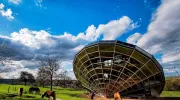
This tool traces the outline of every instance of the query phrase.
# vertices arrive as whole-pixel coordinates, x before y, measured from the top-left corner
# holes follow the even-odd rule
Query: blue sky
[[[76,2],[73,2],[73,0],[52,0],[45,0],[41,3],[42,7],[41,6],[37,6],[35,1],[33,0],[22,0],[22,2],[17,5],[8,2],[8,0],[3,0],[3,4],[12,9],[14,13],[15,18],[13,21],[5,20],[2,16],[0,20],[4,24],[1,24],[1,33],[7,34],[7,35],[13,32],[25,27],[30,29],[33,30],[39,30],[51,28],[51,34],[61,34],[65,32],[66,31],[76,35],[80,32],[84,32],[87,28],[89,26],[93,24],[93,25],[98,26],[99,24],[103,24],[107,23],[111,20],[116,20],[122,17],[123,16],[128,16],[135,22],[139,22],[137,23],[141,24],[141,28],[138,28],[133,31],[138,31],[142,33],[144,33],[150,21],[152,12],[155,11],[152,9],[148,7],[151,6],[155,8],[156,8],[158,4],[149,3],[151,4],[149,4],[144,2],[144,0],[140,0],[136,1],[132,0],[116,0],[112,2],[108,0],[90,0],[88,1],[80,0]],[[158,3],[157,0],[156,3]]]
[[[177,71],[178,69],[180,59],[180,55],[175,55],[180,52],[180,29],[176,26],[180,25],[180,14],[173,12],[180,10],[180,2],[177,0],[115,0],[76,0],[76,2],[73,0],[1,0],[0,3],[0,39],[5,41],[9,41],[12,47],[22,47],[19,49],[17,48],[16,52],[20,50],[19,56],[15,58],[14,62],[16,65],[16,67],[10,68],[14,70],[15,74],[23,70],[27,70],[36,72],[38,67],[32,67],[38,63],[34,61],[35,57],[45,53],[59,54],[66,50],[67,52],[63,54],[66,60],[63,64],[64,70],[68,70],[70,75],[73,75],[72,70],[72,65],[73,55],[77,53],[83,46],[90,42],[104,39],[105,40],[110,40],[115,39],[134,44],[144,49],[155,56],[158,61],[162,64],[165,70],[167,76],[169,71],[166,67],[177,66]],[[10,72],[5,72],[1,74],[6,76]],[[168,48],[175,48],[172,50]],[[29,52],[29,55],[25,53]],[[171,71],[172,73],[175,71]],[[175,34],[176,36],[172,35]]]

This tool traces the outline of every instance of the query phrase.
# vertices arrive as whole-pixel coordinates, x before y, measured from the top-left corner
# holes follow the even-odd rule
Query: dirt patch
[[[103,97],[96,96],[95,95],[94,100],[115,100],[113,99],[107,99]],[[81,94],[80,97],[83,98],[89,98],[90,100],[90,94]]]
[[[89,98],[89,95],[87,94],[81,94],[80,97],[83,98]]]

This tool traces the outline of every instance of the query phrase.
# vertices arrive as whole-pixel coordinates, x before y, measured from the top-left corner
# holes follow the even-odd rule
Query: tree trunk
[[[25,82],[25,87],[26,85],[26,80]]]
[[[51,86],[50,87],[52,92],[52,74],[51,76]]]
[[[12,84],[11,82],[12,86],[14,83],[14,79],[12,79]]]
[[[65,81],[66,81],[64,76],[64,88],[66,87],[66,82]]]

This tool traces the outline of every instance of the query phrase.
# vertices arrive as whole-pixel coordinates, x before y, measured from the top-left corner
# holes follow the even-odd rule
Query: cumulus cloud
[[[53,55],[57,55],[63,58],[61,59],[64,60],[72,60],[74,56],[75,52],[78,52],[72,49],[77,48],[80,43],[79,43],[75,41],[71,40],[71,38],[68,38],[69,35],[61,36],[63,35],[57,35],[55,36],[50,34],[43,30],[37,31],[30,30],[26,28],[25,28],[23,29],[22,29],[18,32],[13,32],[9,37],[0,35],[0,41],[4,41],[3,42],[8,44],[10,52],[11,52],[15,55],[12,58],[12,63],[7,63],[5,67],[1,67],[1,69],[3,72],[3,76],[10,72],[8,71],[14,71],[14,74],[16,74],[20,71],[18,70],[25,70],[23,69],[30,70],[37,70],[40,66],[38,60],[44,59],[43,58],[44,56],[48,54]],[[65,66],[67,65],[62,65]]]
[[[0,41],[2,41],[8,44],[9,48],[9,49],[14,55],[12,58],[13,62],[17,62],[13,66],[19,66],[18,68],[22,70],[27,69],[34,70],[40,67],[40,66],[37,61],[43,59],[47,54],[52,55],[57,55],[61,57],[63,61],[62,66],[62,68],[64,68],[64,70],[68,70],[70,76],[74,78],[72,70],[72,62],[76,53],[80,50],[87,44],[90,42],[95,41],[102,35],[104,40],[105,39],[115,39],[117,38],[127,31],[133,29],[137,26],[136,25],[129,17],[125,16],[117,20],[113,20],[109,22],[106,24],[99,24],[97,28],[93,25],[91,25],[87,28],[85,32],[82,32],[77,35],[74,35],[65,31],[63,34],[56,35],[52,35],[48,32],[45,30],[31,30],[27,28],[23,28],[16,32],[12,32],[10,36],[6,36],[0,35]],[[18,71],[15,68],[11,70]],[[9,65],[9,67],[12,66],[12,65]]]
[[[14,58],[16,60],[25,60],[23,59],[29,60],[36,59],[36,60],[40,59],[45,56],[43,55],[49,54],[56,55],[56,54],[61,56],[62,58],[67,59],[72,59],[75,51],[72,49],[74,49],[80,45],[81,43],[76,40],[73,40],[74,35],[73,37],[71,34],[66,33],[63,35],[52,35],[44,30],[36,31],[30,30],[26,28],[22,28],[19,32],[14,32],[9,36],[11,37],[2,38],[3,41],[7,41],[9,43],[10,47],[10,48],[14,48],[13,51],[14,53],[15,51],[16,55]]]
[[[26,28],[21,29],[19,32],[13,32],[11,35],[12,40],[18,41],[27,46],[33,48],[39,49],[41,45],[44,45],[49,46],[53,43],[52,42],[48,37],[50,36],[50,34],[43,30],[37,31],[32,31]]]
[[[62,35],[52,35],[49,33],[43,30],[37,31],[30,30],[26,28],[22,29],[18,32],[13,32],[9,37],[0,35],[0,41],[4,41],[3,42],[8,44],[10,52],[11,52],[15,55],[12,58],[12,63],[7,63],[5,67],[1,67],[1,69],[0,70],[3,71],[2,76],[4,77],[8,77],[3,75],[7,75],[7,73],[11,73],[8,71],[12,71],[15,73],[12,75],[19,73],[19,70],[33,70],[37,69],[36,70],[40,67],[38,60],[39,60],[43,59],[45,55],[49,54],[52,55],[56,55],[61,57],[63,61],[62,67],[67,66],[67,63],[69,64],[68,62],[71,62],[70,64],[71,66],[72,68],[72,62],[74,56],[76,52],[82,48],[81,44],[85,44],[82,42],[82,43],[76,40],[77,39],[74,40],[75,37],[68,33],[66,33]]]
[[[78,38],[86,40],[94,41],[95,40],[101,35],[97,33],[96,32],[96,27],[93,25],[92,25],[88,27],[86,31],[86,33],[82,33],[84,32],[78,34],[77,37]]]
[[[163,0],[161,5],[158,8],[152,18],[152,21],[148,27],[148,30],[138,42],[137,45],[141,46],[139,47],[147,48],[151,47],[151,46],[159,44],[161,47],[164,46],[167,48],[168,47],[164,45],[168,45],[169,47],[170,45],[179,47],[178,43],[180,39],[179,40],[180,36],[179,32],[180,32],[179,26],[180,24],[180,14],[176,13],[180,10],[180,1],[178,0]],[[159,51],[161,51],[160,49]]]
[[[13,12],[12,12],[10,8],[9,8],[6,10],[4,9],[5,5],[1,3],[0,4],[0,14],[10,20],[13,20],[14,18],[12,15]]]
[[[8,0],[8,2],[18,5],[20,2],[21,4],[21,0]]]
[[[85,45],[80,45],[74,48],[72,49],[77,52],[81,50]]]
[[[141,47],[143,48],[152,54],[157,54],[159,53],[163,55],[161,58],[161,62],[163,66],[176,66],[180,60],[180,27],[179,29],[180,23],[180,14],[178,13],[180,10],[180,0],[162,0],[160,5],[157,9],[153,14],[152,16],[151,23],[149,24],[147,32],[144,34],[142,36],[137,42],[136,44]],[[135,39],[136,35],[133,35],[134,37]],[[169,64],[170,63],[172,64]]]
[[[133,22],[128,16],[124,16],[118,20],[113,20],[109,22],[106,24],[100,24],[97,28],[93,25],[89,26],[86,31],[86,34],[82,33],[79,33],[77,37],[82,39],[89,40],[97,40],[97,37],[98,39],[101,35],[103,36],[103,40],[113,40],[117,38],[123,34],[124,33],[137,27],[137,23],[133,23]]]
[[[127,43],[136,44],[137,42],[142,36],[140,33],[135,33],[131,35],[126,39]]]
[[[19,78],[21,71],[26,71],[32,74],[34,74],[32,75],[36,77],[37,74],[36,74],[38,71],[38,69],[32,69],[26,68],[22,68],[20,69],[14,69],[13,71],[3,72],[0,74],[4,77],[2,78]],[[12,68],[11,69],[12,71]]]
[[[15,52],[19,55],[14,59],[22,60],[27,59],[25,60],[32,59],[38,59],[42,57],[46,54],[58,54],[62,56],[63,58],[68,59],[72,59],[74,54],[82,48],[88,43],[92,41],[96,41],[100,35],[103,35],[104,38],[102,39],[107,39],[108,34],[109,35],[108,39],[115,39],[119,37],[124,32],[130,29],[136,28],[135,27],[133,22],[129,17],[125,16],[117,20],[111,21],[106,24],[100,24],[96,30],[96,27],[93,25],[89,26],[85,32],[86,33],[80,33],[76,36],[66,32],[65,31],[63,35],[52,35],[46,31],[44,30],[40,30],[38,31],[34,30],[30,30],[26,28],[21,29],[17,32],[15,32],[11,33],[10,37],[3,38],[5,37],[2,36],[0,37],[5,39],[11,43],[11,47],[15,48],[14,51]],[[20,51],[22,52],[17,52]]]
[[[103,34],[103,39],[106,40],[113,40],[120,36],[127,31],[135,28],[136,26],[129,17],[125,16],[119,19],[120,20],[115,20],[111,21],[108,23],[104,25],[105,24],[100,24],[97,30],[97,33],[102,34]]]

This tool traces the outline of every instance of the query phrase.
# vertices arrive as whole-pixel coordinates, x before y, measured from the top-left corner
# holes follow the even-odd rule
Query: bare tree
[[[46,70],[46,69],[43,65],[41,68],[40,66],[38,73],[37,72],[37,77],[36,77],[38,84],[39,82],[41,86],[42,85],[44,88],[45,84],[47,84],[50,80],[50,71]]]
[[[54,85],[58,86],[62,86],[62,81],[61,81],[63,77],[63,74],[61,73],[56,73],[55,77],[54,75],[55,82],[54,80]]]
[[[54,56],[48,55],[44,58],[45,59],[40,61],[42,67],[43,66],[48,72],[49,70],[50,76],[50,88],[52,92],[53,78],[53,77],[58,69],[59,69],[62,61],[62,58],[61,60],[59,56]]]
[[[66,87],[68,86],[70,81],[72,80],[71,77],[70,77],[66,74],[69,72],[65,71],[63,71],[59,73],[55,76],[56,81],[55,79],[55,85],[59,86]]]
[[[11,78],[11,85],[14,85],[14,80],[17,79],[13,76],[9,78]]]
[[[180,77],[180,75],[177,70],[177,67],[173,66],[175,67],[173,67],[178,77],[179,75]]]
[[[20,75],[19,79],[24,82],[25,87],[27,82],[33,83],[34,81],[35,83],[35,79],[33,75],[32,74],[25,71],[22,71]]]
[[[64,87],[66,87],[66,79],[67,71],[65,71],[63,72],[64,76]]]

